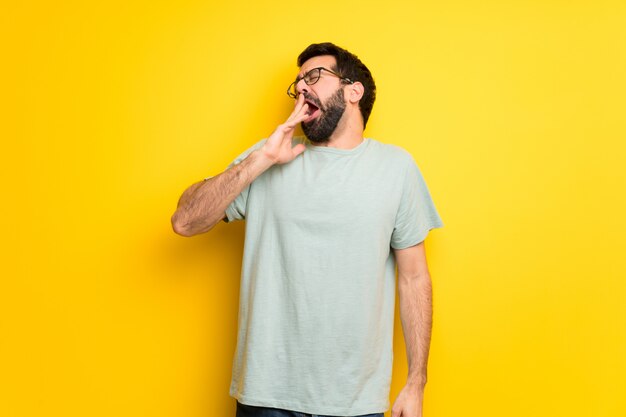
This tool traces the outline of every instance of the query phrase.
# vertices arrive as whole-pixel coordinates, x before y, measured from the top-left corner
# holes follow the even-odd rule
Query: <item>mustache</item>
[[[307,92],[305,92],[304,95],[305,99],[311,102],[316,106],[322,111],[325,111],[325,109],[323,105],[319,99],[318,98],[311,95]]]

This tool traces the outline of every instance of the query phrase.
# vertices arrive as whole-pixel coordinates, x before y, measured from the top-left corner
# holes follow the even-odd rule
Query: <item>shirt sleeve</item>
[[[242,191],[229,206],[228,205],[225,211],[226,215],[226,221],[229,222],[245,219],[246,215],[248,198],[252,184],[245,187]],[[253,151],[262,147],[265,142],[265,139],[258,142],[240,155],[228,166],[228,169],[240,163],[248,157]]]
[[[423,241],[431,229],[443,227],[442,221],[435,207],[426,184],[417,165],[411,158],[406,171],[403,186],[401,199],[396,217],[394,228],[391,239],[391,247],[394,249],[404,249],[415,245]]]

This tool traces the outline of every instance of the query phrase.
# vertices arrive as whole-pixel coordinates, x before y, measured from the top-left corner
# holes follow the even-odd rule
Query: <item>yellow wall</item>
[[[446,227],[432,233],[426,242],[435,290],[435,322],[425,416],[626,416],[626,263],[624,259],[626,164],[626,4],[622,1],[333,1],[279,2],[148,1],[76,2],[13,2],[0,8],[1,76],[2,261],[0,306],[0,416],[113,416],[188,417],[233,415],[234,402],[228,395],[231,360],[235,344],[238,286],[243,237],[243,224],[221,225],[207,235],[186,240],[173,234],[168,223],[178,197],[187,184],[222,170],[239,152],[271,132],[291,111],[285,90],[296,74],[295,57],[309,43],[330,40],[357,53],[373,71],[380,91],[366,135],[408,148],[421,167]],[[392,400],[403,384],[406,368],[401,331],[397,325]]]

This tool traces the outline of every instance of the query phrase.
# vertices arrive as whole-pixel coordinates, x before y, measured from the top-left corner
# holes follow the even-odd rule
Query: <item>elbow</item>
[[[210,231],[218,222],[207,221],[209,222],[199,221],[192,221],[182,213],[177,210],[172,217],[171,220],[172,227],[174,232],[179,235],[185,237],[190,237]]]
[[[189,229],[173,224],[173,229],[175,233],[181,236],[186,237],[191,237],[195,235],[195,234],[189,231]]]
[[[174,232],[179,235],[185,237],[190,237],[195,234],[190,229],[189,224],[182,219],[180,214],[177,210],[171,218],[171,224]]]

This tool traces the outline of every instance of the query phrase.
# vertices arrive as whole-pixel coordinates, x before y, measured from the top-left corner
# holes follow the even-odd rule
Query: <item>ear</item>
[[[364,86],[359,82],[355,82],[352,84],[348,85],[348,101],[351,103],[358,103],[362,97],[364,93]]]

